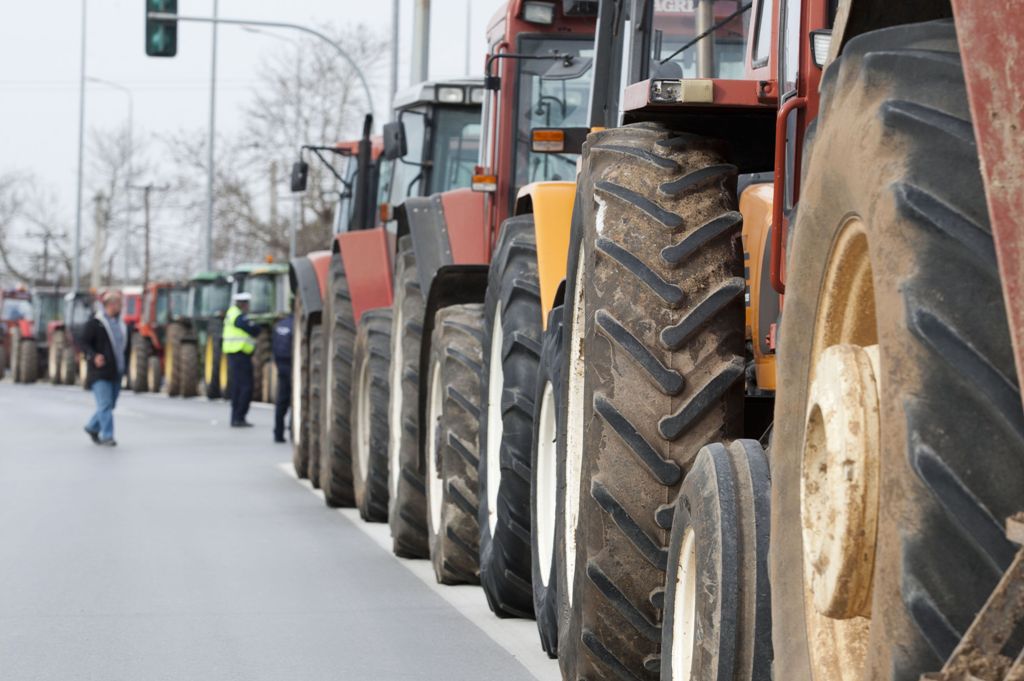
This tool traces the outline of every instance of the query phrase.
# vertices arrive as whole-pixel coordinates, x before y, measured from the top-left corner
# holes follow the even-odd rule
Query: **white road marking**
[[[362,520],[356,508],[334,509],[388,554],[511,655],[539,681],[560,681],[561,677],[557,662],[548,658],[541,648],[536,625],[533,620],[515,619],[499,619],[490,611],[483,593],[479,587],[467,585],[451,586],[438,584],[429,560],[416,560],[399,558],[393,554],[389,526],[385,523],[369,523]],[[323,500],[323,491],[314,489],[308,481],[298,479],[290,462],[278,464],[278,468],[286,475]]]

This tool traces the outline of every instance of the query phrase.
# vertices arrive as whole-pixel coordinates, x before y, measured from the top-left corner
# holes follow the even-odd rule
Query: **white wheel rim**
[[[301,373],[303,347],[301,315],[297,315],[297,328],[293,334],[293,357],[298,361],[299,371],[292,385],[292,402],[293,420],[292,437],[295,445],[300,445],[302,441],[302,434],[303,402],[302,396],[303,390],[302,371]],[[214,366],[211,371],[216,375],[219,368]],[[223,390],[224,386],[218,386]]]
[[[500,463],[501,443],[503,435],[503,426],[501,402],[504,386],[504,374],[502,365],[503,349],[502,318],[499,300],[496,308],[492,331],[490,356],[488,368],[489,375],[488,388],[487,422],[486,475],[489,529],[492,538],[496,529],[498,494],[501,478]]]
[[[439,361],[435,361],[431,366],[430,381],[430,391],[428,395],[428,433],[427,448],[428,500],[430,512],[430,530],[432,534],[437,534],[441,525],[441,516],[443,496],[443,481],[437,465],[438,445],[437,440],[444,399],[441,378],[441,366]]]
[[[693,658],[697,612],[696,594],[697,570],[695,535],[692,529],[688,527],[685,532],[675,578],[674,595],[672,604],[673,626],[673,634],[671,646],[671,681],[690,681]]]
[[[567,586],[566,600],[572,605],[575,574],[577,533],[579,518],[582,471],[582,460],[584,425],[584,336],[586,331],[584,286],[585,282],[584,253],[582,243],[578,255],[578,263],[575,275],[572,324],[570,330],[566,406],[566,449],[564,477],[565,483],[563,540],[565,551],[565,582]]]
[[[390,372],[389,407],[389,444],[388,449],[389,467],[390,500],[393,504],[397,496],[400,467],[400,449],[403,426],[402,422],[403,390],[402,380],[403,366],[403,339],[402,335],[403,317],[400,302],[395,312],[397,312],[392,328],[392,352]]]
[[[368,469],[370,454],[370,410],[369,354],[361,358],[358,377],[356,400],[356,441],[360,480],[365,483],[368,477]]]
[[[553,559],[555,529],[556,525],[557,463],[556,451],[557,423],[553,385],[546,380],[542,394],[537,429],[536,492],[536,524],[534,528],[538,550],[539,567],[540,571],[539,577],[543,586],[547,587]]]

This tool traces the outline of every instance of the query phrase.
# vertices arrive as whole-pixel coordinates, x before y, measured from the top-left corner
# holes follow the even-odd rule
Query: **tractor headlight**
[[[438,86],[437,91],[436,98],[438,102],[448,104],[460,104],[465,102],[465,93],[463,88],[452,86]]]
[[[555,5],[547,2],[532,2],[528,1],[523,3],[522,14],[522,20],[532,23],[549,25],[554,22],[555,10]]]

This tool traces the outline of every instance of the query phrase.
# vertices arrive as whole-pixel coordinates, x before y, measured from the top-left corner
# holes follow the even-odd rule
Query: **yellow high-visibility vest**
[[[222,340],[222,352],[226,354],[233,354],[241,352],[248,355],[254,354],[255,346],[254,339],[250,334],[236,325],[236,321],[242,313],[238,306],[232,305],[227,312],[224,321]]]

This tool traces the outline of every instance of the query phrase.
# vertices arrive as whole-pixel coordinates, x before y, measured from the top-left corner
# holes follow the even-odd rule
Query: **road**
[[[403,561],[390,555],[386,526],[361,523],[353,511],[333,512],[290,472],[290,446],[271,443],[271,410],[256,407],[250,417],[258,427],[243,431],[228,429],[225,403],[124,394],[117,413],[116,449],[95,447],[81,429],[91,410],[91,396],[79,388],[17,385],[0,381],[0,676],[6,681],[26,679],[125,681],[342,679],[347,680],[495,680],[558,679],[557,666],[540,652],[533,622],[498,620],[489,614],[479,587],[438,587],[426,561]]]

